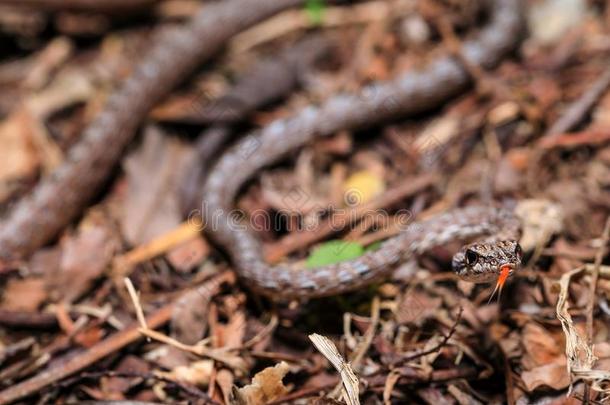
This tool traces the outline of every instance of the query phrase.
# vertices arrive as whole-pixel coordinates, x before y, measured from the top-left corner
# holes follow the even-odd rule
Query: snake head
[[[478,283],[483,283],[492,281],[498,278],[498,283],[501,287],[507,277],[520,267],[522,256],[522,250],[517,241],[511,240],[503,240],[493,242],[475,243],[464,246],[459,252],[454,255],[452,262],[454,272],[461,278],[467,281]]]

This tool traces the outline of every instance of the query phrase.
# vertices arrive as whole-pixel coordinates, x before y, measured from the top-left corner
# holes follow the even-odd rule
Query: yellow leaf
[[[370,171],[364,170],[353,174],[348,178],[344,184],[344,201],[347,206],[355,206],[366,202],[380,195],[385,189],[385,183],[382,178]]]

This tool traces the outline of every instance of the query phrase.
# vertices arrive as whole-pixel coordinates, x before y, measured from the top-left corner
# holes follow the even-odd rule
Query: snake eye
[[[468,265],[472,265],[476,263],[478,259],[478,254],[474,251],[470,249],[467,249],[465,253],[466,262]]]
[[[521,246],[517,243],[515,249],[515,254],[520,258],[522,257],[523,253]]]

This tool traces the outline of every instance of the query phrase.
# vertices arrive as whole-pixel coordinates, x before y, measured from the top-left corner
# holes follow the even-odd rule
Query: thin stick
[[[143,328],[148,328],[144,314],[141,306],[139,302],[139,293],[135,289],[130,279],[126,277],[124,280],[125,285],[132,300],[134,304],[138,321]]]

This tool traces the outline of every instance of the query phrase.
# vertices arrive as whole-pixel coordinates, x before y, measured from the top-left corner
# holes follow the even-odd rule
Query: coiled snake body
[[[226,249],[244,283],[254,290],[269,297],[283,299],[326,296],[353,290],[389,274],[397,264],[414,254],[453,240],[485,234],[489,237],[480,243],[466,246],[454,256],[453,265],[455,272],[463,279],[475,282],[486,282],[500,276],[501,285],[509,274],[520,265],[521,253],[518,245],[519,221],[507,210],[482,207],[470,207],[449,212],[416,224],[397,236],[384,242],[379,249],[353,260],[327,266],[304,270],[287,265],[270,266],[263,260],[261,243],[243,226],[235,226],[236,219],[231,217],[233,201],[242,186],[257,170],[277,160],[316,137],[331,134],[342,129],[352,129],[372,124],[389,118],[416,113],[453,95],[468,84],[469,76],[458,62],[449,57],[434,61],[423,73],[410,72],[392,82],[367,87],[358,95],[343,95],[332,98],[317,108],[311,107],[291,118],[277,121],[258,132],[247,137],[224,155],[210,175],[204,189],[205,203],[205,215],[214,217],[214,224],[207,229],[209,236]],[[461,56],[470,63],[488,67],[497,63],[501,56],[514,45],[520,29],[519,7],[517,0],[497,0],[492,2],[490,23],[475,39],[464,43]]]
[[[454,239],[484,234],[491,235],[484,243],[465,248],[454,258],[454,267],[458,275],[471,281],[485,281],[519,266],[520,256],[516,242],[518,223],[509,211],[472,207],[450,212],[420,223],[384,243],[381,248],[352,261],[305,271],[296,270],[287,266],[271,267],[263,261],[260,244],[246,228],[231,226],[233,220],[229,215],[236,196],[243,184],[260,169],[311,141],[315,137],[376,124],[433,108],[464,90],[472,82],[468,72],[456,58],[447,56],[436,60],[419,72],[409,72],[393,81],[367,86],[360,94],[334,96],[318,107],[308,107],[291,118],[277,121],[244,139],[220,158],[204,187],[206,213],[215,216],[215,226],[206,230],[211,238],[228,251],[239,274],[254,290],[274,298],[308,297],[328,295],[354,289],[388,274],[397,263],[413,254]],[[84,133],[82,141],[74,147],[61,167],[41,182],[30,196],[21,200],[0,223],[0,268],[12,259],[27,257],[54,237],[80,213],[106,179],[147,111],[199,63],[210,56],[231,36],[243,29],[290,6],[302,5],[303,0],[256,0],[256,8],[247,0],[235,0],[211,5],[197,15],[189,25],[162,35],[131,77],[110,98],[103,111]],[[489,0],[490,20],[474,39],[464,42],[460,60],[486,68],[492,67],[518,43],[522,25],[519,0]]]

